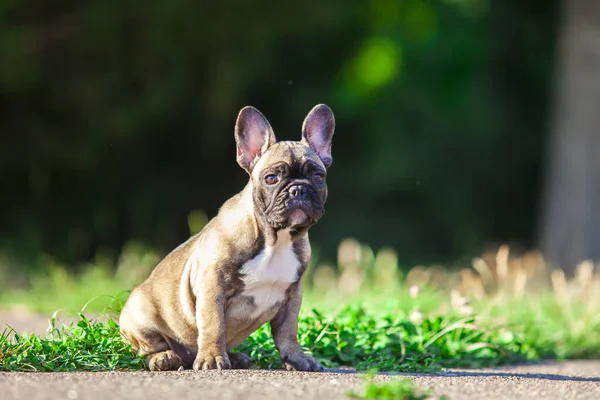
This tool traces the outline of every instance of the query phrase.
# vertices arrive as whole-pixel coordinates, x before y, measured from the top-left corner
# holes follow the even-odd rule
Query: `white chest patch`
[[[278,233],[278,237],[275,245],[265,249],[254,258],[243,265],[240,271],[244,276],[243,279],[245,286],[244,292],[241,295],[252,297],[256,307],[252,311],[252,317],[258,317],[277,303],[284,300],[285,292],[291,284],[296,281],[300,264],[294,251],[289,230],[283,230]]]

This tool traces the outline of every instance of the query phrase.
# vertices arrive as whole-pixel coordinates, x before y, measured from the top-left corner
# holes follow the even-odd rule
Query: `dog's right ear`
[[[270,146],[276,142],[275,136],[270,124],[260,111],[255,108],[250,106],[246,106],[240,110],[237,119],[235,129],[235,138],[237,150],[237,163],[249,173],[250,173],[260,156],[265,153]]]

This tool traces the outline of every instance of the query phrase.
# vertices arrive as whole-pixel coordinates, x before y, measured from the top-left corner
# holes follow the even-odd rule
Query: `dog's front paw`
[[[231,363],[229,358],[226,353],[222,355],[215,353],[205,353],[199,352],[193,364],[193,369],[197,371],[200,370],[205,370],[216,369],[220,370],[225,369],[231,369]]]
[[[281,359],[285,366],[287,370],[292,371],[307,371],[320,372],[324,370],[319,361],[312,357],[306,355],[302,352],[293,353],[282,355]]]

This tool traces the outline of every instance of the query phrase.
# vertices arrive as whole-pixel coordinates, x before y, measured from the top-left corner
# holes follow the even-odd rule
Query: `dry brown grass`
[[[591,260],[584,260],[576,266],[573,277],[567,278],[563,270],[551,268],[545,261],[541,253],[537,251],[528,251],[521,254],[511,254],[509,246],[503,245],[492,251],[488,251],[473,259],[470,265],[454,270],[449,270],[440,266],[415,266],[404,275],[399,271],[397,254],[393,249],[383,248],[375,253],[372,248],[353,239],[345,239],[338,247],[338,267],[327,264],[318,264],[310,273],[307,286],[319,293],[335,292],[349,297],[364,291],[384,292],[427,287],[433,290],[448,292],[453,305],[458,308],[468,306],[468,299],[517,299],[542,293],[546,294],[550,293],[561,302],[580,300],[595,307],[600,303],[600,270]]]

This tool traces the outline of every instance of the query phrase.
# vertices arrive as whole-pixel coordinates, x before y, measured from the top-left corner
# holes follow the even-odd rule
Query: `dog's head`
[[[305,118],[302,128],[302,136],[300,141],[285,141],[277,142],[272,127],[266,118],[254,107],[246,107],[241,110],[238,116],[235,129],[235,137],[237,148],[237,160],[240,166],[248,172],[252,188],[252,195],[255,212],[273,228],[299,230],[307,229],[318,221],[324,213],[324,205],[328,195],[326,179],[327,170],[332,163],[331,145],[335,127],[334,115],[328,106],[321,104],[314,107]]]

